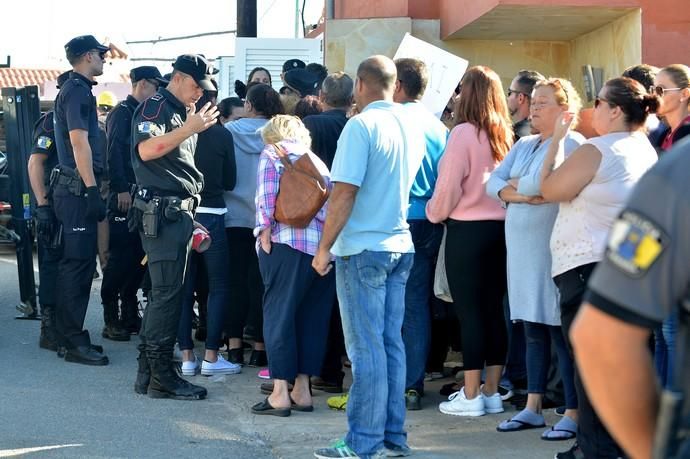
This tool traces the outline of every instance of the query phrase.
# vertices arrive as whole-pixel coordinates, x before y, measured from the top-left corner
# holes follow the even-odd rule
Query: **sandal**
[[[291,405],[291,409],[302,412],[311,412],[315,411],[313,405],[300,405],[296,403],[295,402],[290,395]]]
[[[549,429],[542,433],[541,439],[547,441],[564,441],[576,438],[577,432],[577,423],[568,416],[564,416],[562,419]]]
[[[512,418],[502,422],[496,429],[499,432],[515,432],[519,431],[540,428],[542,428],[546,425],[543,423],[539,425],[528,423],[514,418]],[[518,425],[515,427],[507,427],[508,423],[514,423]]]
[[[286,417],[290,416],[291,412],[291,408],[274,408],[270,403],[267,396],[265,400],[254,405],[251,409],[252,413],[259,415],[271,415],[281,417]]]

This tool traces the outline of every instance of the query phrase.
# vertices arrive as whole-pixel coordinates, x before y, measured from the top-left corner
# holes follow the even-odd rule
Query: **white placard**
[[[433,113],[440,118],[451,96],[470,63],[464,59],[417,38],[407,33],[404,37],[393,59],[404,58],[414,58],[423,61],[427,66],[429,74],[429,81],[421,102]]]

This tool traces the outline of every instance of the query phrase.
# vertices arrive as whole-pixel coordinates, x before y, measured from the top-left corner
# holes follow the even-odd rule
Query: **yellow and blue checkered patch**
[[[668,244],[668,237],[657,224],[633,211],[625,211],[614,223],[609,236],[607,256],[611,262],[625,273],[635,278],[642,277],[659,257]]]

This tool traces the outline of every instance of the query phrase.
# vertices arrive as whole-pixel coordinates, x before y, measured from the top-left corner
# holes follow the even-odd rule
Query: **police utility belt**
[[[160,224],[166,221],[171,222],[179,221],[182,217],[182,212],[187,212],[193,215],[193,213],[197,205],[197,199],[194,197],[184,199],[174,196],[162,196],[154,194],[148,199],[141,197],[150,195],[144,190],[139,190],[136,195],[133,202],[133,207],[141,212],[141,226],[146,237],[153,238],[158,237]]]
[[[50,194],[58,185],[66,187],[67,189],[72,195],[80,197],[85,195],[86,187],[77,170],[63,165],[58,165],[51,171],[49,185],[49,192]]]

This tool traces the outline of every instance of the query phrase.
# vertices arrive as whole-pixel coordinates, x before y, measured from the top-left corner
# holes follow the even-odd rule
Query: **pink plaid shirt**
[[[257,178],[256,207],[256,225],[253,234],[258,237],[263,228],[271,227],[271,242],[276,243],[282,243],[302,252],[315,256],[322,234],[328,203],[323,206],[306,228],[297,228],[275,221],[274,216],[276,199],[279,189],[279,181],[284,168],[277,155],[273,145],[266,145],[260,156]],[[286,151],[293,162],[304,154],[310,154],[314,163],[321,172],[329,188],[331,189],[330,174],[324,163],[305,146],[293,140],[284,140],[279,143]],[[259,247],[259,243],[257,239],[257,251]]]

